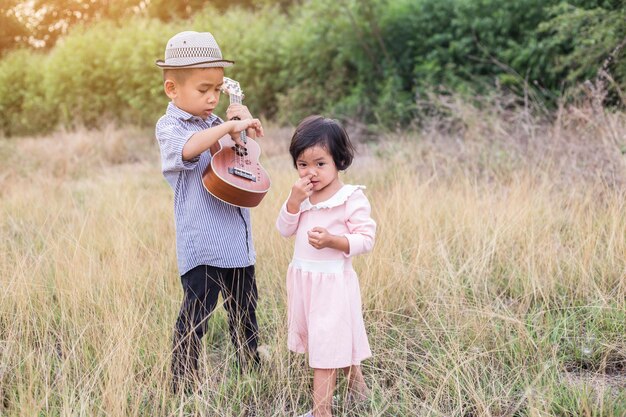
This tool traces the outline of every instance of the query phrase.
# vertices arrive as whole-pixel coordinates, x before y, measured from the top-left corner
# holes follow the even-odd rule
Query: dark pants
[[[258,364],[257,346],[258,342],[258,327],[255,312],[257,300],[257,291],[254,266],[239,268],[221,268],[202,265],[196,267],[184,274],[181,278],[184,296],[174,332],[172,365],[173,387],[177,391],[181,382],[194,382],[198,375],[198,360],[202,345],[201,339],[207,331],[208,319],[214,310],[221,291],[227,313],[231,338],[236,350],[240,368],[250,363]]]

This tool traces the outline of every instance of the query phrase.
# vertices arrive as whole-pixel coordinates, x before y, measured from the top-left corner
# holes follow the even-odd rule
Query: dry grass
[[[370,403],[350,410],[340,407],[337,415],[408,416],[623,416],[626,412],[624,377],[626,358],[626,160],[626,115],[587,107],[562,109],[552,122],[537,120],[526,111],[495,102],[484,111],[454,100],[439,103],[452,116],[435,118],[420,131],[382,135],[361,147],[361,153],[344,180],[365,184],[380,228],[374,252],[357,260],[369,336],[375,356],[363,365],[375,395]],[[310,374],[303,359],[289,354],[285,346],[285,274],[292,243],[279,237],[274,227],[275,217],[295,175],[286,152],[290,129],[268,129],[263,161],[273,177],[273,187],[261,206],[253,211],[256,243],[262,339],[271,349],[271,357],[261,373],[238,375],[231,366],[234,352],[228,341],[224,311],[219,309],[211,322],[204,359],[206,375],[203,395],[176,398],[167,392],[170,338],[181,295],[176,268],[171,191],[160,175],[158,150],[150,132],[110,127],[102,131],[63,132],[46,137],[0,140],[0,415],[113,415],[291,416],[308,409]],[[571,375],[609,376],[605,385],[580,377],[573,384]]]

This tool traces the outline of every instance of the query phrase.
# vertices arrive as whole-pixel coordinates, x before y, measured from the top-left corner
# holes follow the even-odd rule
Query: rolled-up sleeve
[[[276,226],[280,234],[284,237],[289,237],[295,234],[297,230],[298,225],[300,216],[300,212],[293,214],[288,212],[286,206],[286,201],[281,208],[276,222]]]
[[[376,223],[371,217],[371,207],[366,195],[360,190],[356,190],[349,198],[346,202],[346,224],[350,233],[343,235],[348,239],[349,245],[349,253],[344,253],[345,257],[350,257],[371,251],[374,243],[376,231]]]
[[[189,161],[182,160],[182,151],[184,146],[194,133],[198,131],[188,130],[185,129],[173,119],[165,117],[158,122],[156,126],[156,135],[160,148],[162,167],[162,171],[164,175],[185,170],[191,170],[195,168],[200,158],[199,156]]]

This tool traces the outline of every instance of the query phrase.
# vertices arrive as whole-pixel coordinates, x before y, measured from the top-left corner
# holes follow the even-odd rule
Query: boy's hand
[[[241,120],[247,119],[251,119],[253,118],[249,110],[245,105],[238,103],[233,103],[229,105],[226,111],[227,119],[230,120],[237,118]],[[254,129],[247,129],[247,136],[252,138],[256,138],[256,133]]]
[[[293,214],[299,213],[300,205],[304,200],[312,195],[313,186],[311,182],[312,175],[306,175],[296,181],[292,187],[291,193],[289,198],[287,202],[287,211]]]
[[[231,120],[236,117],[242,120],[247,119],[251,119],[253,118],[248,108],[242,104],[234,103],[230,104],[226,111],[227,119]]]
[[[240,131],[241,132],[247,129],[252,129],[256,134],[256,136],[261,137],[263,136],[263,129],[261,123],[258,119],[254,119],[248,118],[249,119],[237,120],[230,120],[226,123],[230,124],[229,132],[236,144],[242,147],[246,145],[241,141],[240,135]]]

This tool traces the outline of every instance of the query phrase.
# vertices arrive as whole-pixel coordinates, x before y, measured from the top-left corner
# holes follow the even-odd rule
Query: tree
[[[211,6],[220,11],[224,11],[232,7],[237,7],[250,8],[266,6],[270,4],[279,6],[282,10],[286,10],[289,6],[297,2],[297,0],[179,0],[174,2],[167,0],[146,0],[146,6],[149,16],[155,17],[163,21],[169,21],[178,18],[189,18],[196,12],[207,6]]]
[[[32,4],[31,13],[38,18],[31,30],[33,41],[41,43],[48,48],[54,45],[59,37],[65,34],[70,27],[78,23],[83,23],[105,19],[116,21],[137,12],[145,2],[141,0],[35,0]]]
[[[194,13],[210,5],[220,12],[232,7],[242,7],[247,8],[260,7],[269,3],[279,5],[284,10],[298,0],[179,0],[175,1],[163,0],[34,0],[27,2],[16,0],[2,0],[0,7],[0,55],[9,50],[20,46],[44,48],[49,49],[76,24],[103,20],[118,21],[134,14],[142,14],[159,19],[163,22],[192,17]]]
[[[20,21],[15,14],[14,8],[18,2],[18,0],[3,0],[2,4],[0,4],[0,56],[10,49],[12,49],[22,42],[25,43],[28,35],[28,31],[24,25]]]

